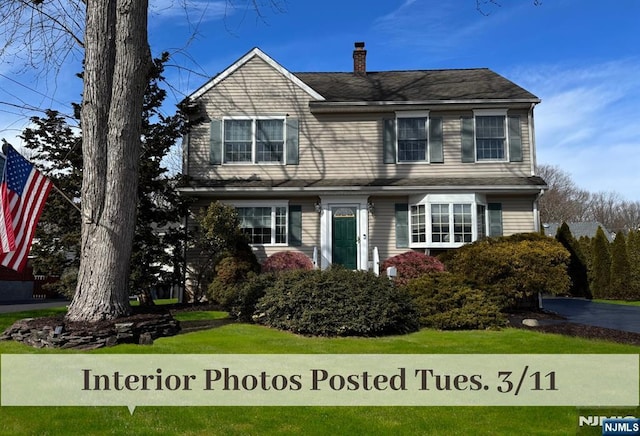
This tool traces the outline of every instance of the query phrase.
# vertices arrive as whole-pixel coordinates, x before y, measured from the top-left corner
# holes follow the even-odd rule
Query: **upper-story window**
[[[210,149],[209,160],[211,165],[232,164],[266,164],[299,165],[299,121],[296,117],[284,116],[228,116],[223,119],[213,118],[210,123]]]
[[[223,163],[284,163],[285,149],[285,125],[284,118],[253,118],[251,119],[224,119],[224,126]]]
[[[473,117],[463,117],[461,122],[462,134],[462,162],[523,162],[523,154],[522,134],[519,116],[507,116],[507,109],[482,109],[474,110]]]
[[[442,121],[442,117],[430,117],[428,111],[404,111],[396,113],[396,119],[385,119],[383,123],[383,161],[388,164],[403,163],[444,163]]]
[[[398,162],[406,162],[427,161],[427,145],[428,141],[427,128],[427,118],[397,118],[397,127],[398,137],[397,142]]]
[[[506,141],[505,127],[506,117],[502,115],[492,115],[488,116],[475,116],[476,150],[476,158],[478,161],[487,160],[504,160],[506,155],[505,149]]]

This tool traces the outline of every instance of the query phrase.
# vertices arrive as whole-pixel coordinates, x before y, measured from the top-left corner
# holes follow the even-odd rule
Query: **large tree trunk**
[[[83,137],[83,170],[82,203],[83,215],[80,265],[76,293],[67,313],[67,319],[74,321],[95,321],[125,316],[130,313],[127,282],[135,224],[136,198],[143,98],[147,81],[147,74],[151,61],[147,37],[147,0],[89,0],[86,4],[86,25],[83,103],[81,117]]]

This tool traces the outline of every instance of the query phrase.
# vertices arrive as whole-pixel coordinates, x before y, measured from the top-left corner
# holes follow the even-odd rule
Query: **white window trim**
[[[266,207],[271,207],[271,228],[272,242],[259,244],[252,243],[248,244],[253,247],[267,247],[271,246],[275,247],[279,246],[284,247],[289,245],[288,235],[289,223],[289,200],[249,200],[231,201],[225,200],[220,202],[223,204],[231,206],[235,208]],[[283,207],[286,209],[285,220],[285,243],[274,243],[276,235],[276,208]]]
[[[485,223],[484,221],[485,234],[488,234],[488,215],[486,211],[488,207],[486,199],[483,195],[475,194],[429,194],[421,196],[413,196],[410,198],[408,219],[409,239],[409,248],[458,248],[469,243],[453,241],[454,231],[454,227],[453,204],[466,204],[471,206],[471,242],[478,241],[478,236],[477,225],[478,221],[477,206],[482,204],[485,208]],[[432,204],[447,204],[449,208],[449,226],[450,242],[432,242],[432,225],[431,210]],[[413,242],[411,206],[425,205],[425,222],[427,238],[427,242]]]
[[[287,116],[283,115],[266,115],[264,116],[226,116],[222,118],[222,165],[228,165],[232,166],[239,165],[258,165],[281,166],[285,166],[287,163]],[[256,127],[258,120],[283,120],[283,158],[282,162],[258,162],[256,158],[257,154]],[[251,120],[252,131],[251,135],[252,139],[251,162],[226,162],[226,158],[225,154],[226,149],[225,140],[225,120]]]
[[[430,163],[429,157],[430,139],[430,111],[426,110],[422,111],[406,111],[396,112],[396,117],[394,126],[395,130],[395,148],[396,164],[405,165],[426,164]],[[419,161],[399,161],[398,142],[399,142],[398,119],[402,118],[425,118],[426,140],[425,160]]]
[[[475,162],[480,164],[509,162],[509,130],[507,112],[508,114],[508,109],[473,109],[473,118],[474,128],[473,132],[474,150],[474,158]],[[483,159],[479,160],[477,157],[477,151],[476,118],[479,116],[500,116],[504,117],[503,121],[504,125],[505,139],[504,148],[504,159]]]

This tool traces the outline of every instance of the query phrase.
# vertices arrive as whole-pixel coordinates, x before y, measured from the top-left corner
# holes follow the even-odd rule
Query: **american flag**
[[[19,272],[23,270],[26,265],[36,226],[41,214],[50,191],[53,186],[49,180],[33,167],[34,166],[11,147],[8,147],[0,189],[0,215],[0,264]]]

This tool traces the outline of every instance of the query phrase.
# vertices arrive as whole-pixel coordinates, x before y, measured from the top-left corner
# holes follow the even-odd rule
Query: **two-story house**
[[[236,207],[244,229],[260,258],[281,250],[299,250],[312,257],[315,251],[321,268],[338,263],[354,269],[368,269],[375,246],[381,260],[412,249],[430,252],[459,247],[488,235],[506,235],[539,230],[537,200],[547,186],[535,173],[534,108],[539,98],[489,69],[470,69],[367,72],[365,43],[355,43],[353,72],[292,73],[256,47],[190,95],[191,102],[205,122],[193,126],[185,141],[183,170],[191,179],[181,192],[198,198],[196,210],[216,199]]]

